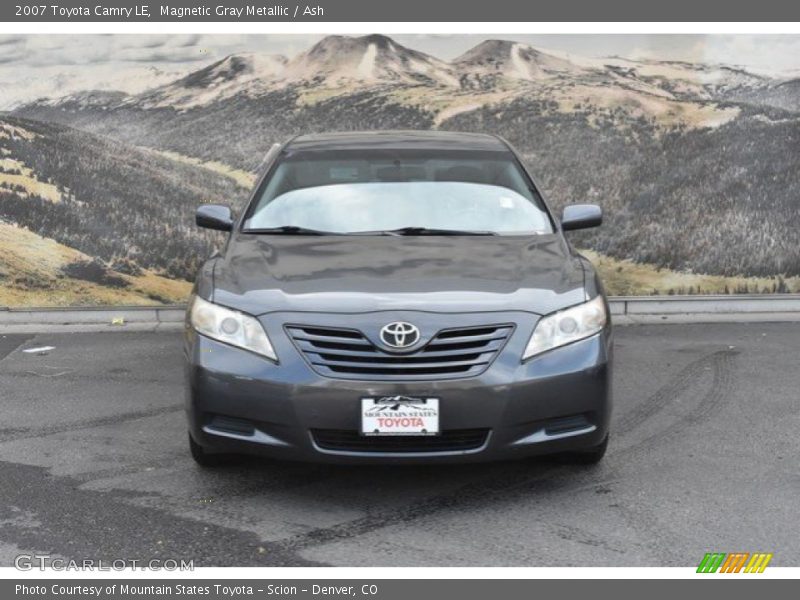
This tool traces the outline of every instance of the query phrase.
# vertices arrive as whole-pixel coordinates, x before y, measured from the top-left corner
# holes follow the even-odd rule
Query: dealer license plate
[[[437,435],[439,431],[439,398],[399,396],[371,397],[362,398],[362,421],[361,433],[366,436],[407,435]]]

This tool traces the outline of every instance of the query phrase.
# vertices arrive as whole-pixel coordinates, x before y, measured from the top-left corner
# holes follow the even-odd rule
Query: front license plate
[[[439,399],[402,396],[392,396],[390,397],[372,397],[362,398],[362,421],[361,434],[368,436],[386,436],[393,435],[402,436],[437,435],[439,431]]]

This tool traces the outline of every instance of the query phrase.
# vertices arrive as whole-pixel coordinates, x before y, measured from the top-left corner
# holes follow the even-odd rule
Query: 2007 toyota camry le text
[[[229,232],[225,246],[200,269],[187,312],[185,342],[189,444],[193,458],[202,466],[220,465],[243,453],[318,462],[363,463],[416,463],[486,461],[558,453],[578,463],[598,463],[607,449],[611,403],[612,330],[606,298],[593,266],[572,248],[564,232],[600,225],[603,213],[595,204],[569,204],[556,220],[514,149],[503,139],[488,135],[439,131],[307,134],[273,147],[262,162],[259,180],[243,213],[235,217],[226,205],[204,205],[196,213],[197,226]]]

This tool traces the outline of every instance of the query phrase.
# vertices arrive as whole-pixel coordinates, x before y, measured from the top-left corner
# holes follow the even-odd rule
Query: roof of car
[[[486,134],[443,131],[375,131],[373,132],[346,132],[313,134],[297,136],[288,142],[287,149],[291,152],[296,151],[313,150],[317,151],[350,149],[355,150],[402,149],[441,150],[510,151],[504,141],[498,137]]]

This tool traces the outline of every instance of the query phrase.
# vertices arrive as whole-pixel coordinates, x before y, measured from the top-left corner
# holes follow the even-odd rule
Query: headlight
[[[541,318],[537,324],[523,355],[523,360],[550,350],[591,336],[601,331],[606,324],[608,318],[604,302],[601,296],[597,296],[593,300]]]
[[[190,311],[190,321],[194,329],[199,333],[211,338],[252,352],[266,357],[277,362],[277,357],[270,341],[262,326],[254,317],[212,303],[195,296]]]

